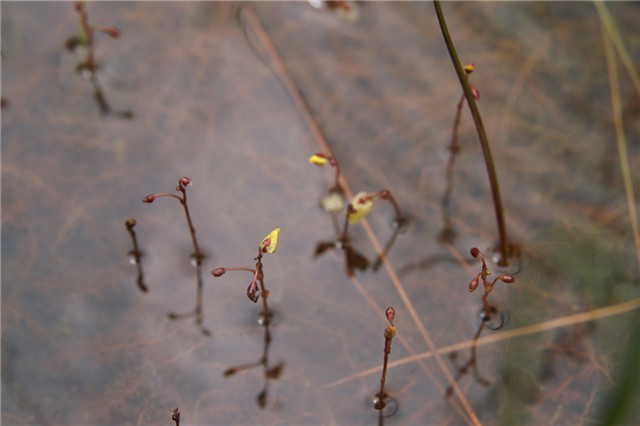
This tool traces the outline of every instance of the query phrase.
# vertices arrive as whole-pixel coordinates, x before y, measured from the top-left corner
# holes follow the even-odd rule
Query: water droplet
[[[396,398],[392,397],[385,393],[384,399],[381,400],[377,392],[371,400],[372,407],[377,410],[382,410],[382,417],[388,417],[392,416],[398,411],[398,404]]]
[[[267,319],[270,322],[272,322],[274,315],[273,311],[270,310],[266,315],[263,311],[260,311],[257,316],[257,321],[258,325],[264,326]]]

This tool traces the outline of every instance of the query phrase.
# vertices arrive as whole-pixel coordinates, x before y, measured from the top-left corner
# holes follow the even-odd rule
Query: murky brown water
[[[384,342],[385,307],[395,306],[397,332],[390,361],[444,347],[444,353],[389,368],[386,385],[399,409],[385,424],[467,424],[474,415],[483,424],[587,424],[601,418],[607,397],[621,388],[634,369],[624,364],[637,342],[638,268],[612,118],[608,74],[598,13],[591,3],[445,3],[443,7],[462,61],[476,63],[471,80],[481,93],[479,104],[492,145],[505,205],[509,233],[524,251],[514,286],[498,284],[490,298],[512,317],[505,328],[482,335],[497,336],[550,320],[566,319],[542,332],[529,331],[478,347],[479,369],[492,383],[486,389],[467,376],[460,381],[461,396],[445,402],[443,395],[453,371],[446,347],[472,339],[482,296],[466,289],[480,265],[467,254],[473,245],[488,251],[497,235],[483,160],[469,113],[463,112],[452,194],[452,222],[458,236],[452,245],[439,244],[448,142],[460,90],[430,3],[361,3],[357,20],[351,23],[302,3],[271,3],[250,5],[285,63],[353,191],[389,188],[412,224],[397,240],[385,268],[345,277],[342,254],[334,250],[313,259],[316,243],[335,237],[330,217],[318,207],[318,199],[331,183],[331,173],[308,164],[308,155],[321,150],[298,107],[272,69],[251,28],[244,32],[236,3],[88,3],[90,21],[120,28],[119,40],[96,34],[99,83],[112,110],[134,112],[132,121],[101,115],[89,81],[74,73],[78,57],[64,49],[64,41],[78,32],[78,18],[71,3],[2,3],[2,227],[2,424],[171,424],[171,410],[179,406],[184,424],[375,424],[378,414],[366,402],[378,389]],[[263,328],[257,323],[261,306],[246,299],[249,274],[237,272],[214,279],[208,272],[218,266],[253,266],[258,242],[274,227],[282,227],[277,253],[263,258],[270,307],[274,310],[269,361],[286,363],[280,379],[271,381],[264,411],[254,401],[264,382],[261,367],[224,378],[228,366],[258,360],[263,350]],[[191,320],[167,321],[166,313],[193,309],[196,291],[195,269],[190,265],[191,242],[181,207],[174,199],[160,199],[150,205],[140,202],[148,193],[172,191],[180,175],[192,178],[188,201],[204,258],[204,325],[213,335],[205,338]],[[639,94],[619,62],[621,99],[636,201],[640,198]],[[371,234],[359,223],[350,229],[354,246],[371,261],[392,232],[393,209],[381,202],[368,217]],[[607,4],[635,66],[640,55],[640,38],[635,27],[640,11],[635,3]],[[130,239],[123,223],[134,216],[148,293],[138,291],[135,267],[129,264]],[[621,305],[614,315],[593,322],[570,315]],[[373,368],[375,372],[334,383]],[[624,421],[638,415],[637,404]]]

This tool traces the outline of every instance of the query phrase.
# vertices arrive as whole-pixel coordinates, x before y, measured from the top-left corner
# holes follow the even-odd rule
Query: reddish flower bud
[[[187,177],[181,177],[179,180],[179,184],[184,187],[193,185],[192,184],[192,180]]]
[[[477,100],[479,99],[479,92],[475,86],[471,86],[471,90],[474,98]]]
[[[256,304],[259,299],[259,291],[258,286],[256,281],[252,281],[247,289],[247,295],[250,300]]]
[[[475,258],[479,257],[480,251],[477,247],[473,247],[472,249],[471,247],[470,254]]]
[[[479,277],[477,276],[470,282],[469,287],[469,292],[473,292],[478,286],[479,282]]]
[[[385,312],[387,320],[392,323],[394,321],[395,315],[395,309],[392,307],[388,307]]]
[[[153,194],[149,194],[151,195],[146,196],[142,201],[146,203],[151,203],[155,200],[156,196]]]
[[[212,269],[211,274],[215,277],[219,277],[225,274],[226,270],[223,268],[217,268],[213,270]]]
[[[515,278],[513,276],[509,275],[503,275],[499,277],[498,277],[501,281],[509,284],[513,284],[515,282]]]
[[[119,38],[120,34],[120,32],[117,28],[113,27],[103,26],[97,26],[96,29],[112,37],[113,38]]]

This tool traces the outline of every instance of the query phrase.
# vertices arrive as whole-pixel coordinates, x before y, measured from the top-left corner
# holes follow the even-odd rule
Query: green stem
[[[457,54],[456,50],[448,30],[439,0],[434,0],[434,5],[442,33],[450,56],[462,87],[479,136],[489,178],[500,240],[499,247],[501,258],[498,263],[502,266],[507,266],[510,249],[507,237],[506,228],[503,211],[503,206],[499,188],[498,180],[493,160],[489,143],[481,117],[480,113],[465,73]]]

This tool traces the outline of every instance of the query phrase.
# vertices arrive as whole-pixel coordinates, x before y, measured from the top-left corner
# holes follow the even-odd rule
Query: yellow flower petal
[[[351,203],[353,210],[352,212],[347,212],[349,224],[353,224],[357,223],[369,214],[373,206],[373,200],[368,193],[364,192],[360,192],[352,198]]]
[[[269,233],[262,241],[259,246],[260,250],[269,254],[275,253],[277,247],[278,239],[280,231],[279,227]]]
[[[320,166],[327,164],[328,160],[327,158],[320,156],[316,154],[313,154],[309,159],[308,161],[313,164]]]

